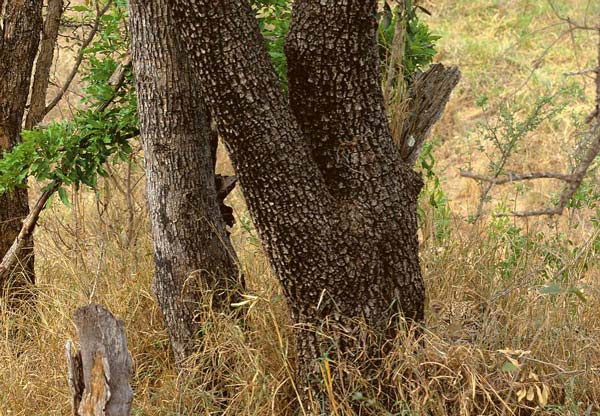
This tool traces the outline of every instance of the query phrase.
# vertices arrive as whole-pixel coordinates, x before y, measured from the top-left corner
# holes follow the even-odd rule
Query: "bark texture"
[[[432,128],[441,117],[452,92],[458,83],[461,75],[457,67],[446,68],[443,64],[435,64],[426,72],[418,74],[408,93],[408,116],[403,120],[401,132],[399,132],[401,157],[410,166],[414,165]]]
[[[204,289],[213,290],[215,306],[222,307],[228,304],[229,291],[239,286],[237,264],[222,215],[222,201],[231,188],[223,189],[222,178],[216,178],[214,172],[214,151],[216,136],[211,134],[197,80],[193,78],[186,51],[179,45],[169,3],[165,0],[144,1],[132,0],[130,4],[130,21],[134,70],[136,81],[140,127],[146,162],[147,194],[154,242],[156,271],[154,289],[167,326],[177,362],[181,364],[195,349],[195,342],[202,323],[198,319]]]
[[[42,23],[42,0],[14,0],[6,3],[0,11],[0,152],[9,150],[18,142],[30,86],[33,64],[38,48]],[[21,222],[28,214],[27,190],[21,189],[9,195],[0,195],[0,256],[4,256],[21,229]],[[33,266],[33,240],[30,238],[26,245],[28,249],[24,250],[13,273],[12,282],[0,281],[0,292],[4,294],[8,286],[16,289],[34,281]]]
[[[45,114],[46,100],[47,92],[49,83],[50,71],[53,61],[63,8],[63,0],[48,0],[47,4],[47,8],[39,50],[38,56],[36,62],[35,75],[32,84],[29,110],[26,119],[25,128],[30,129],[42,121]]]
[[[126,337],[123,322],[115,318],[110,312],[100,305],[92,304],[79,308],[75,313],[75,323],[81,347],[81,352],[73,353],[69,342],[67,346],[67,359],[69,375],[69,384],[72,392],[73,414],[80,416],[129,416],[133,399],[133,393],[130,383],[133,362],[127,347]]]
[[[358,350],[350,340],[357,330],[351,323],[353,319],[364,319],[374,328],[384,331],[394,313],[401,312],[407,319],[419,321],[423,318],[424,288],[419,268],[416,211],[416,200],[423,181],[402,159],[391,137],[383,103],[375,44],[376,24],[376,0],[350,0],[296,1],[287,47],[290,92],[289,103],[281,93],[251,9],[245,0],[174,0],[176,17],[199,72],[204,93],[230,153],[250,211],[271,263],[283,286],[296,322],[318,326],[325,322],[333,323],[343,335],[335,341],[340,351]],[[311,331],[297,331],[300,374],[305,376],[316,373],[316,360],[332,346]]]
[[[39,197],[27,216],[22,222],[21,229],[10,247],[6,252],[0,263],[0,282],[9,280],[11,273],[18,264],[19,259],[22,257],[23,250],[28,249],[27,244],[32,240],[32,235],[40,215],[50,197],[56,192],[59,186],[54,184]]]

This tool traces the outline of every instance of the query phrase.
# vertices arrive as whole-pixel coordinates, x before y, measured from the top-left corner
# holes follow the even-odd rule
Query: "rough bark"
[[[204,289],[212,289],[216,308],[227,306],[230,291],[239,285],[238,272],[235,257],[221,212],[220,203],[226,195],[219,198],[214,169],[214,159],[210,129],[197,81],[193,78],[186,51],[179,46],[169,4],[166,0],[145,1],[135,0],[130,2],[130,20],[134,69],[137,90],[140,127],[146,162],[147,194],[154,242],[156,271],[154,289],[166,323],[177,362],[181,364],[195,349],[195,342],[202,323],[198,319]]]
[[[452,92],[460,80],[460,70],[456,67],[446,67],[441,64],[435,64],[425,72],[417,75],[415,80],[408,92],[408,112],[406,117],[403,121],[400,135],[400,149],[402,159],[410,166],[414,165],[432,128],[441,117]]]
[[[133,397],[130,381],[133,361],[127,347],[126,337],[123,322],[115,318],[110,312],[100,305],[92,304],[79,308],[75,313],[75,323],[82,351],[75,353],[71,352],[70,342],[67,346],[67,359],[69,379],[69,384],[72,392],[73,414],[81,416],[129,416]]]
[[[39,50],[31,92],[30,104],[25,123],[25,128],[30,129],[43,120],[45,112],[47,91],[48,89],[51,66],[52,66],[61,18],[63,11],[63,0],[48,0],[47,8]]]
[[[375,45],[376,0],[332,1],[296,1],[287,49],[290,87],[289,106],[281,93],[251,9],[245,1],[177,0],[173,2],[177,19],[200,75],[204,94],[230,153],[250,211],[270,261],[282,284],[296,322],[315,325],[330,321],[349,336],[356,330],[350,323],[355,318],[365,319],[374,329],[384,330],[393,314],[400,311],[408,320],[423,319],[424,288],[419,268],[416,214],[416,200],[422,183],[418,175],[403,163],[391,137],[382,98]],[[315,373],[316,361],[330,345],[322,345],[315,333],[298,331],[297,338],[301,374]],[[340,350],[351,350],[350,337],[340,337],[337,341]]]
[[[11,272],[15,267],[22,256],[23,250],[27,249],[27,244],[31,241],[32,235],[40,215],[50,197],[58,190],[59,186],[55,184],[42,193],[29,213],[22,223],[21,229],[10,247],[6,252],[0,264],[0,282],[9,280]]]
[[[340,215],[351,220],[349,230],[334,226],[328,249],[329,255],[340,251],[340,241],[346,256],[327,279],[329,283],[320,285],[344,316],[364,318],[372,327],[382,329],[396,310],[390,306],[396,301],[406,319],[422,320],[424,291],[419,269],[416,212],[416,201],[422,183],[420,177],[401,158],[392,139],[383,99],[376,41],[376,2],[360,0],[314,2],[299,0],[294,3],[294,11],[286,46],[288,61],[289,95],[290,108],[299,124],[306,142],[310,144],[312,156],[326,180],[329,190],[344,208]],[[312,305],[305,303],[305,298],[301,296],[293,301],[304,309],[310,309]]]
[[[68,382],[71,393],[71,407],[73,416],[78,416],[78,412],[85,388],[84,381],[82,364],[81,351],[74,351],[70,339],[66,344],[66,353],[67,367],[68,375],[67,373]]]
[[[9,150],[18,142],[30,85],[33,63],[38,49],[42,20],[42,0],[15,0],[7,2],[4,8],[0,28],[0,152]],[[27,190],[21,189],[7,195],[0,196],[0,256],[4,255],[21,229],[21,222],[28,214]],[[33,266],[33,239],[26,243],[27,248],[19,259],[18,266],[12,273],[12,282],[0,281],[0,294],[4,294],[10,285],[12,291],[34,281]]]

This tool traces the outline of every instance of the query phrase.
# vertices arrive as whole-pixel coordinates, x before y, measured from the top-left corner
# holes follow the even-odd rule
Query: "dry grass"
[[[485,92],[494,103],[511,97],[525,105],[547,88],[560,85],[563,72],[591,66],[596,40],[580,36],[557,45],[523,88],[536,59],[560,32],[545,1],[441,0],[425,4],[435,15],[429,23],[442,37],[439,61],[460,64],[464,77],[434,135],[441,143],[435,150],[437,170],[452,211],[442,215],[424,202],[425,219],[422,231],[422,263],[429,297],[425,335],[421,345],[400,336],[376,376],[398,403],[392,414],[378,407],[383,394],[369,384],[352,363],[338,363],[323,371],[324,383],[344,393],[330,396],[338,415],[351,415],[350,408],[360,402],[362,415],[579,415],[600,413],[600,281],[598,229],[591,224],[589,211],[572,212],[570,220],[533,219],[528,221],[494,220],[471,226],[461,217],[475,209],[478,196],[474,182],[458,178],[457,169],[470,163],[474,169],[485,169],[484,156],[475,148],[476,122],[486,116],[473,103]],[[71,319],[75,308],[92,300],[103,304],[125,321],[130,349],[135,361],[133,415],[276,415],[288,412],[296,394],[290,378],[294,359],[289,317],[282,294],[252,231],[239,189],[231,198],[239,219],[232,236],[250,287],[244,328],[228,317],[205,310],[205,342],[194,363],[195,383],[189,384],[174,369],[165,332],[150,287],[153,272],[152,249],[144,206],[143,180],[130,190],[134,203],[109,180],[97,195],[85,191],[71,196],[74,203],[69,209],[56,202],[44,215],[36,235],[38,286],[35,291],[38,301],[29,311],[0,311],[0,415],[66,415],[70,412],[64,362],[64,343],[75,336]],[[513,161],[515,169],[568,168],[569,148],[563,144],[566,136],[572,146],[574,126],[567,114],[556,123],[543,125]],[[516,204],[543,203],[557,187],[554,183],[535,183]],[[514,189],[498,189],[491,204],[516,198]],[[591,100],[574,100],[570,110],[589,111]],[[569,0],[564,9],[583,14],[581,2]],[[114,169],[113,181],[125,177],[124,166]],[[440,236],[440,215],[447,228]],[[226,160],[221,161],[222,170],[230,170]],[[132,176],[141,180],[140,168]]]

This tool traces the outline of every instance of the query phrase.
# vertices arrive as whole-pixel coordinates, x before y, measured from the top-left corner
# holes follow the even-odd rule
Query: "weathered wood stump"
[[[68,369],[68,379],[72,395],[73,416],[129,416],[133,397],[130,381],[132,366],[132,358],[127,349],[125,332],[123,322],[115,318],[110,312],[100,305],[92,304],[79,308],[75,313],[75,323],[82,351],[72,351],[71,341],[67,342],[66,349]]]

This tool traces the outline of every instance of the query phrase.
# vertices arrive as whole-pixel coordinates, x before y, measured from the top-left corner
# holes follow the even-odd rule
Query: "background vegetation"
[[[422,266],[428,290],[426,334],[422,348],[399,339],[381,372],[396,383],[392,387],[399,399],[394,414],[378,408],[377,396],[358,375],[344,397],[330,397],[341,416],[351,401],[366,401],[373,415],[545,414],[568,415],[600,414],[600,261],[600,198],[595,168],[562,217],[517,219],[492,214],[547,205],[560,191],[560,183],[549,180],[493,188],[485,202],[480,220],[473,221],[481,196],[476,181],[459,177],[459,167],[490,174],[502,148],[511,147],[504,171],[567,171],[575,163],[574,150],[581,140],[584,120],[594,107],[594,84],[592,78],[563,76],[568,72],[596,66],[598,34],[583,32],[567,33],[547,0],[440,0],[421,3],[433,16],[419,15],[439,37],[435,60],[460,66],[463,77],[419,162],[427,181],[420,205]],[[64,362],[64,341],[74,338],[73,309],[92,300],[103,304],[124,320],[135,365],[135,415],[209,414],[229,391],[229,415],[267,415],[283,413],[295,394],[291,378],[294,356],[285,301],[263,255],[238,189],[230,198],[238,220],[232,235],[250,290],[240,305],[248,320],[244,331],[226,316],[217,316],[206,307],[205,350],[199,352],[198,383],[191,388],[178,378],[150,287],[153,271],[152,250],[144,202],[142,157],[137,142],[124,149],[119,141],[114,149],[127,163],[108,164],[94,191],[64,183],[70,206],[54,203],[43,215],[36,237],[39,302],[26,315],[0,305],[0,415],[64,415],[71,411]],[[598,19],[600,4],[594,1],[555,0],[557,11],[570,17]],[[88,61],[100,72],[91,78],[102,80],[111,74],[118,56],[111,63]],[[112,124],[130,116],[126,90]],[[108,93],[84,77],[74,89],[90,87],[97,98]],[[78,121],[84,114],[71,115],[67,104],[54,117]],[[277,38],[270,50],[281,75],[286,63],[279,60]],[[224,151],[220,150],[220,171],[232,173]],[[101,40],[102,56],[111,56],[107,48],[121,40]],[[501,144],[490,140],[490,131],[503,131]],[[336,382],[336,373],[323,373],[324,384]],[[335,371],[355,372],[351,362]],[[536,123],[526,123],[542,104]],[[86,14],[85,9],[74,10],[73,18]],[[262,30],[276,32],[282,28],[269,26]],[[288,13],[283,7],[272,13]]]

